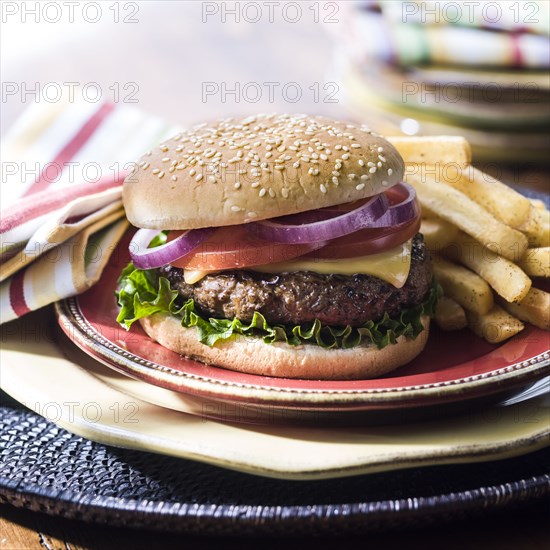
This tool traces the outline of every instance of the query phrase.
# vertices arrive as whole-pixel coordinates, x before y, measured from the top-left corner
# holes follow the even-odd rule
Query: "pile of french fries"
[[[528,199],[503,183],[472,167],[470,146],[464,138],[449,136],[419,138],[411,137],[395,137],[387,139],[398,149],[406,164],[405,180],[415,188],[422,207],[421,231],[434,260],[434,273],[444,292],[436,312],[435,321],[444,330],[456,330],[468,327],[476,334],[491,343],[501,342],[524,330],[524,321],[546,330],[550,330],[550,293],[538,288],[541,278],[550,278],[550,213],[541,201]]]

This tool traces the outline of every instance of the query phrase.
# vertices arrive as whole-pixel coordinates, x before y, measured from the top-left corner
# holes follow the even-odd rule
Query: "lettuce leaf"
[[[435,280],[421,305],[403,310],[397,318],[390,318],[386,313],[383,318],[377,321],[369,321],[360,327],[335,327],[326,325],[317,320],[312,323],[292,326],[279,324],[271,326],[260,312],[256,312],[250,322],[244,322],[238,319],[205,318],[196,311],[194,301],[190,299],[184,303],[179,299],[177,291],[171,288],[168,279],[158,275],[157,270],[138,270],[131,262],[123,271],[118,281],[119,287],[116,293],[120,311],[116,321],[127,330],[139,319],[157,313],[168,313],[180,318],[183,327],[196,327],[199,341],[212,347],[219,341],[226,341],[242,336],[261,338],[268,344],[279,341],[285,342],[291,345],[315,344],[325,348],[352,348],[361,344],[372,344],[381,349],[397,340],[401,336],[415,339],[423,329],[420,319],[422,315],[434,316],[437,301],[442,292]]]

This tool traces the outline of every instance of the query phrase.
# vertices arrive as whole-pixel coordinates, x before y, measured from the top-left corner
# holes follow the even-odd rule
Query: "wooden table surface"
[[[342,94],[332,74],[331,21],[340,18],[333,2],[301,2],[301,15],[285,1],[274,7],[271,15],[263,2],[251,2],[245,13],[244,2],[240,4],[239,23],[231,12],[234,2],[165,2],[101,2],[101,12],[83,12],[81,4],[71,16],[66,5],[60,12],[43,12],[23,18],[22,6],[6,15],[2,27],[1,67],[3,83],[8,82],[14,92],[2,98],[0,128],[3,135],[22,111],[51,83],[76,83],[74,90],[79,94],[90,82],[107,98],[134,103],[138,107],[178,123],[190,123],[213,117],[277,110],[318,113],[343,117],[347,116]],[[99,526],[55,518],[5,505],[0,506],[0,549],[163,548],[290,548],[344,546],[348,548],[412,546],[422,548],[547,548],[550,541],[549,502],[535,502],[526,507],[469,521],[405,532],[395,532],[334,540],[288,540],[276,542],[252,540],[199,538]],[[547,171],[530,166],[510,167],[505,178],[536,189],[549,189]],[[297,89],[302,97],[294,101]]]

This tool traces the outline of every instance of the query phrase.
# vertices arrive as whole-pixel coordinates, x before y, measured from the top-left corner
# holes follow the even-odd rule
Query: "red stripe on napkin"
[[[24,293],[24,276],[27,269],[23,269],[16,273],[12,278],[9,289],[9,293],[10,305],[17,316],[20,317],[31,311],[25,300]]]
[[[104,103],[80,129],[77,133],[57,155],[51,163],[61,166],[70,161],[74,156],[90,138],[103,121],[115,108],[115,104],[111,103]],[[23,196],[27,196],[44,190],[52,183],[50,179],[46,177],[46,173],[47,167],[42,172],[40,177],[26,191]]]
[[[121,185],[126,175],[126,171],[122,171],[117,177],[104,178],[97,182],[90,182],[68,188],[61,189],[54,191],[45,190],[34,194],[31,203],[28,198],[21,199],[4,211],[0,213],[0,235],[32,219],[43,215],[62,207],[75,199],[80,197],[98,193],[111,188]]]
[[[514,67],[518,68],[522,67],[524,62],[522,52],[519,41],[521,33],[510,33],[512,52],[512,63]]]

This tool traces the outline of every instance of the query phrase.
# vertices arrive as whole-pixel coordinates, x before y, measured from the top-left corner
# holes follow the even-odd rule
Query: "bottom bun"
[[[411,361],[424,349],[429,333],[429,317],[423,316],[421,320],[425,328],[414,340],[400,337],[395,344],[391,344],[380,350],[371,345],[362,345],[349,349],[325,349],[318,346],[309,344],[294,346],[281,342],[267,344],[260,338],[240,336],[233,340],[210,346],[198,342],[196,328],[183,328],[178,319],[167,314],[158,313],[139,321],[147,334],[163,346],[182,355],[213,365],[249,374],[278,377],[325,380],[364,379],[378,377]]]

